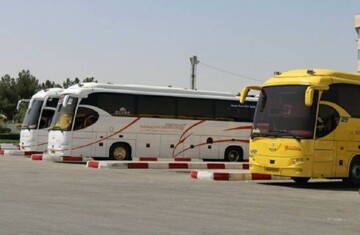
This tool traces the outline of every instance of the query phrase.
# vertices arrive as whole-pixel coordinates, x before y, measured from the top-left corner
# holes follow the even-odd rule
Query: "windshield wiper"
[[[280,130],[272,129],[274,130],[269,130],[269,133],[275,133],[284,134],[280,136],[283,137],[290,137],[294,138],[299,141],[302,138],[299,136],[293,135],[293,134],[286,130]]]
[[[59,130],[63,132],[65,130],[58,126],[53,126],[53,127],[48,130]]]

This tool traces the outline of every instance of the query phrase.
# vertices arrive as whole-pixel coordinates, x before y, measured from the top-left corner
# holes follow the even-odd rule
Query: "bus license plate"
[[[279,172],[279,168],[267,167],[265,167],[265,171],[268,172],[277,172],[275,173]]]

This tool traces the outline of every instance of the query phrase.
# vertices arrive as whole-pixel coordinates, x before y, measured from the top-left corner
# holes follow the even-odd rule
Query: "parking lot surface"
[[[84,164],[57,163],[46,161],[33,161],[23,156],[1,155],[0,160],[0,195],[1,211],[0,222],[1,234],[145,234],[360,234],[358,209],[357,205],[360,199],[359,188],[346,188],[338,181],[320,180],[312,181],[305,187],[296,186],[292,181],[218,181],[196,180],[190,177],[189,170],[151,169],[135,169],[101,170],[86,168]]]

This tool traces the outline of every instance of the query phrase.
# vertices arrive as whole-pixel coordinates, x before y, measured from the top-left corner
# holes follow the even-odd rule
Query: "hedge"
[[[0,140],[4,139],[13,140],[19,140],[20,138],[20,134],[10,133],[0,133]]]

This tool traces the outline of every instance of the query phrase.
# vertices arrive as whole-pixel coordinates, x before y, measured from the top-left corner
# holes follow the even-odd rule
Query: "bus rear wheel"
[[[306,184],[309,180],[311,178],[307,177],[292,177],[291,179],[297,184]]]
[[[126,144],[122,143],[118,143],[113,145],[112,146],[110,149],[110,159],[115,160],[131,160],[131,152],[130,147]]]
[[[343,180],[346,183],[352,186],[360,186],[360,159],[358,158],[356,158],[352,160],[349,171],[349,177]]]
[[[238,147],[229,147],[225,152],[225,160],[229,162],[238,162],[243,160],[243,156],[242,149]]]

